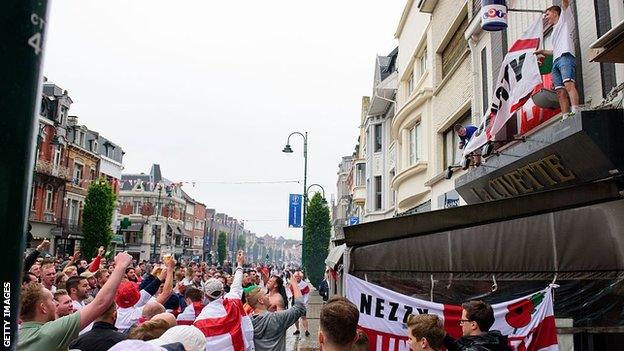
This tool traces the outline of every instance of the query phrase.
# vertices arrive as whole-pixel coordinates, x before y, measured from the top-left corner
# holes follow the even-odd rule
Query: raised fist
[[[103,255],[105,251],[105,250],[104,246],[100,246],[98,249],[98,256],[103,256]]]
[[[132,262],[133,257],[128,254],[128,253],[124,251],[117,254],[115,258],[115,267],[119,266],[124,267],[124,269],[129,266]]]

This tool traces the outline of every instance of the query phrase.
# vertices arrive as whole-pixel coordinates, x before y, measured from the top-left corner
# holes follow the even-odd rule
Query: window
[[[78,163],[74,163],[74,170],[73,177],[76,184],[81,180],[82,180],[83,175],[84,167],[82,164]]]
[[[418,58],[417,61],[418,61],[419,75],[420,76],[424,75],[427,69],[427,48],[425,48]]]
[[[366,169],[366,164],[364,163],[358,163],[356,166],[356,186],[363,186],[365,185],[366,173],[365,175]]]
[[[193,245],[196,246],[201,246],[201,238],[199,237],[193,237]]]
[[[468,26],[468,20],[467,15],[456,30],[448,43],[441,53],[442,57],[442,78],[446,77],[452,68],[458,61],[462,54],[466,51],[467,47],[467,42],[464,37],[464,33]]]
[[[409,131],[409,165],[413,165],[417,163],[420,159],[419,150],[419,138],[421,133],[420,129],[420,122],[412,127]]]
[[[482,102],[482,115],[485,115],[488,109],[489,105],[489,85],[487,67],[487,49],[488,48],[484,47],[481,52],[481,68]]]
[[[202,229],[204,228],[203,221],[199,220],[196,220],[195,223],[195,229]]]
[[[193,215],[194,213],[194,205],[190,203],[187,203],[186,208],[186,213],[189,214]]]
[[[109,158],[113,158],[114,156],[114,147],[110,146],[107,145],[106,150],[106,156]]]
[[[77,131],[76,140],[78,145],[82,147],[86,146],[85,145],[85,135],[83,132],[79,131]]]
[[[408,96],[410,96],[414,89],[414,73],[412,70],[412,74],[411,72],[408,79]]]
[[[68,108],[64,106],[61,106],[61,113],[59,123],[62,124],[66,120],[68,113]]]
[[[54,155],[53,164],[55,167],[59,167],[60,165],[62,151],[61,153],[61,146],[59,145],[60,146],[56,146],[54,150]]]
[[[126,244],[133,245],[137,245],[141,244],[141,239],[140,241],[141,235],[143,233],[137,232],[127,232],[125,235]]]
[[[134,201],[133,204],[133,213],[136,214],[140,214],[141,208],[141,202],[139,201]]]
[[[608,1],[602,1],[594,0],[596,24],[598,37],[602,36],[612,28],[610,5]],[[616,78],[616,68],[614,63],[600,63],[602,92],[603,98],[618,84]]]
[[[186,221],[184,226],[185,230],[193,230],[193,223],[189,221]]]
[[[374,190],[375,192],[375,203],[374,201],[375,206],[375,210],[381,210],[382,208],[382,177],[380,176],[375,176]]]
[[[382,146],[382,126],[381,124],[377,124],[375,125],[374,126],[374,152],[381,152]]]
[[[461,160],[463,152],[459,148],[459,138],[452,127],[456,124],[460,124],[464,126],[472,124],[471,121],[471,110],[468,110],[465,114],[456,121],[443,135],[444,139],[444,167],[446,168],[449,166],[459,164]]]
[[[95,168],[91,167],[90,168],[90,178],[91,180],[95,180],[96,178],[96,172]]]
[[[47,187],[46,185],[45,207],[45,211],[48,212],[53,212],[53,191],[52,187],[48,185]]]
[[[36,192],[36,188],[35,185],[33,185],[31,191],[31,210],[35,210],[36,209],[35,205],[36,201],[36,196],[37,196]]]
[[[391,199],[391,205],[394,206],[396,202],[396,193],[394,190],[390,189]],[[389,177],[391,183],[395,176],[395,172],[393,169],[391,172],[390,170]]]

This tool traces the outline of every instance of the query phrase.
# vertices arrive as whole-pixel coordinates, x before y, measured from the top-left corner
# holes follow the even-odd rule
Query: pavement
[[[303,328],[300,322],[300,326],[301,334],[297,336],[293,335],[296,329],[294,325],[289,328],[287,332],[286,343],[286,350],[293,351],[313,351],[320,350],[318,343],[318,336],[320,312],[323,305],[323,301],[316,290],[310,291],[310,296],[307,307],[307,318],[308,318],[310,337],[305,337]]]

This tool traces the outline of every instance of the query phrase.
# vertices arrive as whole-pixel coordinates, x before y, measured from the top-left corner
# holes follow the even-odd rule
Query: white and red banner
[[[367,282],[351,275],[346,276],[346,297],[357,306],[360,312],[359,327],[368,335],[371,351],[409,351],[406,322],[409,314],[434,314],[441,318],[447,333],[456,338],[461,337],[461,328],[459,324],[461,317],[461,306],[436,303],[403,295]],[[558,347],[553,307],[552,290],[550,287],[525,297],[502,303],[493,305],[495,322],[491,329],[501,331],[502,335],[507,335],[513,349],[519,351],[557,351]]]
[[[526,30],[519,39],[514,42],[504,59],[494,88],[489,111],[484,117],[481,125],[464,148],[464,157],[481,147],[490,140],[496,140],[495,137],[513,115],[529,98],[535,87],[542,84],[542,77],[539,70],[538,59],[534,53],[543,40],[543,20],[541,16]]]

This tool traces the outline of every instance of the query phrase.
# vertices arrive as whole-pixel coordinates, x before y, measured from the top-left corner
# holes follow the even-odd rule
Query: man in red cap
[[[115,327],[120,331],[125,332],[130,328],[141,318],[143,307],[147,302],[151,300],[158,290],[164,279],[164,284],[163,291],[155,300],[161,304],[163,304],[167,301],[173,290],[173,274],[176,262],[172,259],[166,263],[167,267],[162,270],[159,277],[153,277],[149,280],[143,281],[147,285],[140,291],[135,282],[130,281],[126,281],[121,284],[115,297],[115,301],[118,305],[117,316]]]

